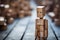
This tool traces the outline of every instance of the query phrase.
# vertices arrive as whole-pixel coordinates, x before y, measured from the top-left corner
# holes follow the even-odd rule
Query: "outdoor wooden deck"
[[[7,30],[3,31],[0,31],[0,40],[35,40],[35,26],[36,28],[35,24],[36,14],[36,5],[32,0],[31,3],[32,8],[33,7],[32,16],[30,17],[26,17],[22,19],[17,19],[14,21],[15,22],[9,25],[8,26]],[[47,20],[48,18],[48,36],[47,40],[60,40],[60,27],[56,27],[49,17],[48,16],[47,14],[46,16],[45,16]],[[35,6],[33,6],[33,5],[34,5]]]

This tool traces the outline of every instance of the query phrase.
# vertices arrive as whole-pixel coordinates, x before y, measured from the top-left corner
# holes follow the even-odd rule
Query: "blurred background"
[[[46,12],[44,17],[48,20],[48,32],[47,36],[48,34],[47,40],[60,40],[60,0],[0,0],[0,40],[35,40],[35,35],[36,25],[37,11],[37,6],[45,6],[45,10]],[[37,38],[37,40],[38,40],[38,39]]]

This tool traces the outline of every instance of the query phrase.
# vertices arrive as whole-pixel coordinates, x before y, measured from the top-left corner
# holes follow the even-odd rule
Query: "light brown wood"
[[[45,16],[45,7],[43,6],[38,6],[37,9],[37,17],[42,18]]]

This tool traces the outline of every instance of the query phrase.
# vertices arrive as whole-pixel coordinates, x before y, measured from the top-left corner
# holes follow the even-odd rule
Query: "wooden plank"
[[[49,21],[50,26],[55,36],[56,40],[58,40],[58,36],[60,36],[60,32],[59,32],[60,28],[56,27],[55,24],[52,22],[51,18],[48,15],[45,16],[46,18]],[[59,33],[59,34],[58,34]]]
[[[27,31],[26,31],[24,36],[22,40],[35,40],[35,20],[37,15],[36,12],[36,5],[33,0],[31,0],[30,4],[31,8],[32,6],[34,10],[32,10],[32,14],[29,25],[28,26]],[[34,5],[34,6],[33,7],[33,5]]]
[[[30,22],[28,26],[27,31],[25,33],[23,40],[35,40],[35,22],[34,21],[30,21]]]
[[[3,40],[9,33],[14,27],[16,24],[17,23],[19,22],[16,22],[20,20],[15,20],[14,23],[11,24],[7,26],[7,30],[3,31],[0,31],[0,40]]]
[[[60,40],[59,38],[60,36],[60,27],[56,26],[55,24],[51,22],[51,25],[53,29],[54,30],[58,40]]]
[[[20,40],[28,24],[30,17],[22,19],[21,19],[18,24],[17,24],[13,30],[10,34],[5,40]]]
[[[35,40],[35,22],[31,21],[33,22],[30,22],[30,23],[26,32],[25,31],[25,35],[23,39],[24,40]],[[56,40],[55,36],[49,24],[47,25],[49,25],[48,28],[48,36],[47,40]]]
[[[50,21],[50,23],[53,29],[54,30],[58,40],[60,40],[60,26],[56,26],[54,22]],[[50,20],[51,20],[51,19],[50,18]]]
[[[51,26],[48,20],[48,36],[47,40],[56,40],[56,38],[51,28]]]

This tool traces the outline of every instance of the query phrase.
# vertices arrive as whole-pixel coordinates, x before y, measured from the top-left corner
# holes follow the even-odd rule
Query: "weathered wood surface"
[[[18,19],[17,19],[14,21],[15,22],[7,26],[7,30],[3,31],[0,31],[0,40],[2,40],[10,34],[10,33],[18,22],[20,20]]]
[[[26,17],[28,18],[21,19],[18,23],[19,24],[16,24],[15,28],[13,30],[5,40],[20,40],[24,33],[26,29],[28,24],[29,24],[29,21],[30,17]]]
[[[57,39],[58,40],[60,40],[60,26],[56,26],[54,23],[54,21],[53,23],[51,19],[47,14],[46,17],[48,19],[52,29],[53,30],[55,35]]]
[[[29,17],[21,19],[16,19],[13,24],[9,25],[8,24],[8,29],[6,31],[2,31],[2,33],[0,30],[0,40],[4,40],[2,39],[7,40],[35,40],[35,26],[36,28],[35,23],[35,19],[37,14],[36,9],[37,6],[36,5],[32,0],[31,5],[33,8],[32,14],[31,18]],[[46,15],[46,19],[50,20],[47,22],[49,23],[48,26],[49,24],[48,29],[48,36],[47,40],[57,40],[56,38],[57,35],[58,38],[60,40],[60,30],[59,32],[60,28],[59,27],[55,28],[54,24],[55,23],[52,23],[50,18],[47,16]],[[53,32],[52,28],[54,28],[55,31],[56,29],[56,31]],[[55,35],[54,32],[56,33],[56,36]],[[33,5],[34,5],[34,6],[33,7]]]
[[[0,32],[1,34],[0,36],[2,36],[2,37],[0,37],[1,40],[3,40],[4,37],[6,37],[5,40],[20,40],[22,37],[23,36],[23,39],[22,40],[35,40],[35,21],[31,20],[29,17],[28,18],[21,19],[19,21],[17,19],[18,22],[15,27],[13,28],[12,32],[11,29],[9,28],[12,27],[11,25],[10,27],[9,26],[7,30],[9,30],[10,29],[11,32],[9,33],[9,36],[8,33],[9,31],[3,32],[3,35],[2,32]],[[50,28],[50,23],[48,28],[49,31],[48,31],[48,38],[47,38],[48,40],[56,40],[54,33],[53,33],[52,29]],[[24,31],[25,31],[25,34],[24,34]],[[23,34],[25,35],[23,36]],[[30,22],[29,19],[30,19]],[[26,27],[28,27],[26,28]],[[12,24],[13,25],[13,24]],[[25,31],[26,30],[26,31]],[[6,36],[5,35],[6,35]],[[7,35],[8,35],[8,36]],[[7,36],[7,37],[6,36]]]

